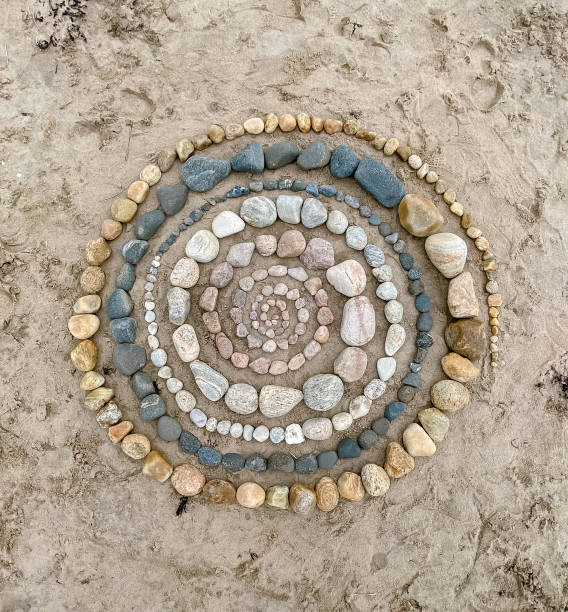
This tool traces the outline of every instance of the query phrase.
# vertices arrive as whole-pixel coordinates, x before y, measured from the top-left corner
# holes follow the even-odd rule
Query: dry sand
[[[568,19],[565,2],[419,2],[355,3],[309,0],[252,2],[119,0],[88,1],[84,16],[50,18],[47,1],[3,0],[0,45],[0,313],[1,319],[0,462],[0,610],[354,610],[460,610],[493,611],[568,610],[567,404],[568,307],[566,192],[568,141]],[[68,356],[72,343],[65,324],[76,295],[84,244],[96,235],[111,202],[159,148],[199,132],[213,120],[237,121],[262,112],[287,110],[356,118],[363,124],[406,141],[453,183],[494,246],[501,264],[499,279],[505,298],[502,341],[504,366],[493,376],[485,365],[470,406],[453,420],[449,438],[404,481],[396,483],[383,501],[341,506],[329,516],[318,513],[306,519],[289,513],[216,508],[192,502],[183,517],[174,516],[178,500],[171,487],[150,481],[110,443],[81,404],[78,380]],[[430,360],[428,382],[440,375],[445,285],[424,262],[434,301],[438,339]],[[424,390],[396,433],[428,400]],[[226,156],[242,145],[226,142],[214,154]],[[135,407],[126,389],[119,394],[127,413]],[[414,243],[414,253],[424,263],[422,245]],[[410,188],[427,193],[425,185],[410,181]],[[102,351],[107,361],[112,346],[105,340]]]

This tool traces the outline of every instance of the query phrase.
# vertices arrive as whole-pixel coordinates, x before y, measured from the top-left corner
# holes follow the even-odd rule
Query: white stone
[[[230,386],[225,395],[224,398],[225,403],[230,410],[238,414],[244,415],[251,414],[257,410],[258,406],[258,394],[256,390],[252,385],[245,383],[237,383]]]
[[[286,195],[278,195],[276,203],[278,217],[284,222],[292,224],[299,224],[301,219],[301,211],[303,200],[300,196]]]
[[[183,388],[183,385],[182,381],[174,377],[170,377],[172,378],[167,379],[166,384],[168,391],[175,394]]]
[[[150,359],[155,366],[160,367],[166,365],[167,361],[167,354],[164,349],[159,348],[152,351],[150,355]]]
[[[222,420],[218,422],[217,427],[217,432],[222,435],[228,435],[230,430],[231,424],[231,422],[227,420]]]
[[[190,363],[190,367],[194,376],[197,385],[205,397],[211,401],[217,401],[222,398],[228,389],[229,384],[226,378],[221,374],[202,361],[195,360]]]
[[[312,440],[325,440],[330,438],[333,433],[332,421],[328,418],[320,417],[305,420],[302,429],[305,438]]]
[[[245,226],[245,222],[237,215],[233,211],[225,210],[218,214],[212,221],[212,230],[217,238],[223,238],[237,233],[243,230]]]
[[[378,378],[376,379],[372,379],[365,387],[363,393],[366,397],[372,401],[377,399],[383,395],[386,390],[386,383]]]
[[[385,352],[387,356],[391,356],[395,354],[404,344],[406,335],[405,330],[400,324],[393,324],[389,327],[385,341]]]
[[[193,408],[190,413],[190,419],[196,426],[200,428],[204,427],[207,421],[207,417],[203,411],[197,408]]]
[[[394,374],[396,370],[396,360],[392,357],[382,357],[377,360],[377,371],[380,379],[385,382],[389,380]]]
[[[209,417],[206,422],[205,427],[206,431],[212,432],[216,431],[218,422],[217,418],[213,417]]]
[[[371,400],[366,397],[367,396],[362,395],[354,398],[350,401],[349,407],[349,411],[353,419],[358,419],[363,417],[367,415],[371,407]]]
[[[244,426],[240,423],[236,422],[231,425],[230,430],[230,436],[236,439],[240,438],[243,434]]]
[[[281,427],[274,427],[270,429],[270,433],[269,435],[271,442],[277,444],[285,440],[285,430]]]
[[[365,296],[357,296],[348,300],[344,305],[343,314],[340,331],[341,338],[348,346],[362,346],[371,341],[375,334],[375,312],[369,299]]]
[[[289,412],[302,401],[303,397],[302,391],[291,387],[286,387],[274,385],[266,385],[260,389],[259,404],[260,412],[267,417],[271,418],[283,416]]]
[[[254,439],[259,442],[263,442],[267,440],[269,437],[269,428],[264,425],[260,425],[254,429],[253,436]]]
[[[170,275],[170,283],[174,286],[180,287],[186,289],[190,288],[196,285],[199,279],[199,267],[197,262],[192,258],[181,258],[176,263]]]
[[[175,397],[177,405],[182,412],[189,413],[194,409],[196,404],[196,400],[194,396],[188,391],[182,389],[176,393]]]
[[[250,424],[246,424],[243,428],[243,439],[246,441],[251,441],[253,438],[254,427]]]
[[[353,424],[353,419],[352,415],[346,412],[339,412],[332,417],[332,422],[333,426],[336,431],[343,431],[348,429]]]
[[[294,423],[287,426],[285,432],[285,440],[286,444],[292,445],[301,443],[305,441],[305,438],[303,433],[302,428],[298,423]]]
[[[333,210],[329,213],[326,225],[329,231],[334,234],[338,235],[343,234],[346,230],[348,226],[348,220],[346,216],[341,211],[337,210]]]
[[[308,275],[306,271],[303,267],[296,267],[294,268],[288,268],[288,276],[298,281],[303,282],[308,279]]]
[[[353,297],[360,294],[364,291],[366,284],[366,275],[363,267],[358,261],[350,259],[328,268],[326,272],[326,277],[329,283],[340,293],[348,297]]]
[[[200,347],[195,330],[190,324],[184,324],[177,329],[172,335],[172,341],[181,360],[186,363],[191,362],[198,358],[200,351]]]
[[[349,247],[358,250],[363,250],[366,245],[368,240],[367,236],[365,232],[362,227],[356,226],[349,226],[346,231],[346,242]]]
[[[397,300],[394,299],[386,302],[384,310],[385,317],[389,323],[401,323],[403,316],[403,305]]]
[[[219,242],[216,236],[208,230],[200,230],[194,234],[187,244],[185,250],[186,255],[191,258],[200,263],[206,263],[211,261],[216,258],[219,252]]]
[[[240,210],[240,216],[247,223],[253,227],[258,228],[262,228],[270,226],[276,221],[277,215],[276,207],[273,201],[264,196],[254,196],[244,200]]]
[[[376,291],[376,295],[381,299],[387,301],[397,299],[398,293],[396,286],[392,282],[388,281],[380,284]]]
[[[372,269],[372,273],[375,278],[380,282],[384,282],[391,281],[393,277],[393,274],[391,266],[387,264]]]

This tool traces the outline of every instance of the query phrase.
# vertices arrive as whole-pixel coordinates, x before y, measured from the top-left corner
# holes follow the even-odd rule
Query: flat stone
[[[469,403],[470,397],[468,389],[462,383],[452,380],[442,380],[437,382],[432,386],[430,391],[432,404],[444,413],[451,413],[461,409]]]
[[[177,326],[181,325],[185,322],[190,311],[190,293],[180,287],[173,287],[167,291],[168,313],[170,322]]]
[[[449,419],[444,413],[436,408],[426,408],[418,412],[418,420],[433,441],[440,442],[445,438],[449,428]]]
[[[311,229],[321,225],[327,221],[328,213],[324,204],[319,200],[315,198],[306,198],[301,209],[301,222],[306,228]]]
[[[215,449],[211,447],[205,446],[201,446],[197,452],[198,457],[201,463],[204,465],[212,467],[220,464],[222,460],[222,456],[220,452]]]
[[[181,184],[158,187],[157,194],[158,200],[162,208],[166,215],[171,216],[175,215],[183,209],[186,203],[188,194],[188,190],[186,186]]]
[[[190,367],[194,376],[197,385],[205,397],[211,401],[216,401],[220,400],[229,388],[229,383],[225,377],[202,361],[195,360],[190,363]]]
[[[240,216],[247,223],[253,227],[258,228],[262,228],[270,226],[276,221],[277,215],[276,207],[273,201],[263,196],[254,196],[244,200],[240,210]]]
[[[367,366],[367,354],[362,349],[355,347],[346,347],[335,359],[333,367],[334,373],[347,383],[359,380],[363,377]]]
[[[258,374],[267,374],[271,363],[270,359],[263,357],[261,357],[249,363],[249,368],[254,372]]]
[[[283,194],[278,196],[276,203],[278,217],[285,223],[299,224],[301,220],[301,211],[303,200],[300,196],[286,195]]]
[[[163,440],[168,441],[174,441],[178,440],[181,434],[181,427],[177,420],[166,415],[164,415],[158,420],[157,429],[158,434]]]
[[[202,315],[202,319],[207,328],[210,333],[215,334],[221,332],[221,327],[220,323],[219,314],[215,311],[211,312],[206,312]]]
[[[346,230],[349,224],[347,217],[339,210],[332,210],[329,214],[326,224],[327,228],[330,232],[334,234],[339,235],[343,234]]]
[[[223,238],[238,233],[244,229],[245,223],[238,215],[231,211],[225,210],[218,214],[212,221],[212,231],[217,238]]]
[[[346,145],[340,145],[335,148],[331,156],[330,165],[330,171],[331,175],[337,178],[346,178],[352,176],[355,172],[359,163],[359,159],[355,152]]]
[[[267,417],[273,418],[285,415],[301,402],[303,398],[303,393],[299,390],[294,388],[272,385],[266,385],[261,388],[259,399],[259,405],[261,413]]]
[[[465,265],[467,254],[467,246],[463,239],[451,233],[439,233],[427,237],[425,243],[425,250],[431,262],[445,277],[450,279],[455,277],[462,272]]]
[[[198,230],[188,242],[185,248],[186,257],[193,258],[196,262],[203,263],[207,263],[216,258],[219,252],[219,242],[216,236],[211,232],[207,230]]]
[[[475,379],[479,376],[480,372],[479,368],[474,365],[470,360],[454,352],[446,354],[442,359],[441,363],[443,371],[449,378],[462,383],[468,382]]]
[[[146,353],[143,348],[135,344],[124,343],[116,345],[113,350],[113,364],[119,373],[130,376],[143,367],[146,362]]]
[[[191,258],[181,258],[176,263],[170,275],[170,282],[173,286],[188,289],[196,285],[199,279],[199,267],[196,261]]]
[[[321,140],[313,140],[305,150],[303,150],[297,159],[297,163],[299,167],[305,170],[315,169],[324,167],[329,163],[331,156],[331,151],[326,143]]]
[[[334,250],[332,245],[326,240],[319,238],[312,238],[308,243],[305,250],[300,256],[300,260],[304,265],[307,268],[311,270],[326,270],[334,265]]]
[[[399,324],[390,324],[385,340],[385,352],[387,356],[392,356],[397,353],[399,349],[403,346],[406,338],[406,333],[404,328]]]
[[[204,156],[193,156],[184,163],[181,170],[181,179],[190,190],[198,192],[204,192],[210,190],[223,180],[228,177],[231,171],[231,164],[225,160],[215,159]]]
[[[126,317],[124,318],[111,320],[109,327],[112,336],[116,343],[131,343],[135,342],[136,336],[137,323],[135,319],[130,317]]]
[[[233,156],[231,160],[231,169],[237,172],[245,172],[255,174],[263,173],[264,167],[264,153],[261,145],[258,141],[253,141],[243,149]]]
[[[302,426],[303,436],[309,440],[325,440],[330,438],[333,432],[333,428],[331,420],[327,418],[320,417],[306,420]]]
[[[202,499],[208,503],[219,504],[231,503],[235,500],[236,494],[235,488],[230,482],[219,479],[212,479],[205,484],[202,491]]]
[[[326,272],[326,277],[329,283],[340,293],[349,297],[353,297],[360,294],[364,291],[366,284],[366,276],[365,271],[361,264],[355,260],[347,260],[329,268]]]
[[[346,244],[351,248],[355,250],[363,250],[367,244],[368,240],[367,236],[363,228],[356,226],[349,226],[346,231]]]
[[[213,267],[210,273],[209,284],[217,288],[224,288],[229,284],[233,277],[233,268],[230,263],[225,261]]]
[[[318,374],[308,379],[303,386],[304,402],[310,409],[318,411],[326,411],[336,406],[343,397],[344,389],[343,383],[338,376],[331,374]]]
[[[377,360],[377,371],[380,379],[384,381],[388,381],[394,374],[396,370],[396,360],[392,357],[384,357]]]
[[[391,208],[397,206],[405,194],[404,186],[392,172],[383,164],[371,157],[365,157],[360,162],[355,172],[354,177],[358,184],[383,206],[387,208]]]
[[[434,454],[436,450],[436,446],[434,442],[422,427],[416,423],[410,423],[403,432],[403,443],[406,450],[412,457],[417,457],[430,456]]]
[[[340,332],[342,340],[349,346],[362,346],[371,341],[375,334],[375,312],[369,299],[365,296],[357,296],[348,300],[344,306]]]
[[[390,486],[390,479],[387,473],[382,467],[375,464],[365,464],[361,470],[361,481],[363,486],[368,494],[373,497],[379,497],[386,494]]]
[[[230,248],[226,258],[226,262],[233,266],[239,268],[248,266],[254,253],[255,243],[251,242],[233,244]]]
[[[300,153],[300,149],[296,143],[291,141],[283,141],[270,146],[264,150],[265,165],[267,169],[276,169],[282,167],[295,161]]]
[[[454,318],[462,318],[477,317],[479,314],[479,307],[475,292],[473,279],[469,271],[465,271],[450,280],[448,285],[447,302],[450,313]]]
[[[186,363],[194,361],[199,355],[200,351],[200,347],[195,330],[190,324],[183,324],[172,334],[172,341],[181,360]]]

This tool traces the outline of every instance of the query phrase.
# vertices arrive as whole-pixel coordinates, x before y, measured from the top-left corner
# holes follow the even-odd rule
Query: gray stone
[[[330,171],[331,175],[337,178],[346,178],[352,176],[356,170],[359,163],[359,159],[354,151],[346,145],[339,145],[333,152],[331,156],[330,167]]]
[[[307,198],[304,202],[301,211],[301,221],[304,226],[309,229],[314,228],[323,224],[327,221],[328,215],[326,208],[322,202],[315,198]]]
[[[178,440],[181,434],[182,430],[180,425],[177,420],[168,416],[164,415],[159,418],[157,426],[157,430],[158,434],[163,440],[170,441],[174,441]]]
[[[157,192],[157,196],[161,206],[167,216],[172,216],[180,212],[185,205],[188,194],[188,190],[186,186],[181,184],[158,187]]]
[[[138,371],[131,377],[130,381],[131,387],[138,399],[142,399],[148,395],[155,393],[155,386],[152,380],[146,372]]]
[[[120,247],[120,251],[126,262],[133,264],[137,264],[146,253],[149,247],[149,243],[144,240],[129,240]]]
[[[146,352],[141,346],[129,343],[125,343],[116,345],[113,350],[113,362],[114,366],[119,373],[130,376],[132,375],[144,366],[146,362]]]
[[[147,421],[151,421],[159,418],[166,413],[166,407],[162,398],[157,394],[151,394],[142,399],[140,407],[140,415],[142,420]]]
[[[135,266],[129,263],[125,262],[121,268],[116,278],[115,283],[116,287],[124,290],[128,292],[132,289],[136,278],[136,271]]]
[[[254,196],[244,200],[240,210],[240,216],[244,221],[253,227],[258,228],[262,228],[270,226],[276,221],[277,215],[276,207],[273,201],[264,196]]]
[[[125,318],[114,319],[110,321],[110,331],[116,343],[131,343],[135,342],[136,335],[137,323],[135,319],[130,317],[123,317]]]
[[[358,184],[369,193],[383,206],[387,208],[391,208],[397,206],[405,195],[405,190],[403,185],[398,179],[385,165],[371,157],[365,157],[360,162],[354,176]]]
[[[351,248],[355,250],[363,250],[367,244],[368,239],[366,234],[362,227],[356,226],[349,226],[346,231],[346,244]]]
[[[202,361],[196,360],[191,362],[190,367],[194,376],[197,385],[205,397],[211,401],[217,401],[221,399],[229,388],[229,384],[226,378],[221,374]]]
[[[249,265],[255,248],[254,242],[246,242],[232,245],[230,248],[226,258],[226,261],[234,267],[245,267]]]
[[[165,216],[163,212],[159,210],[153,210],[145,213],[139,217],[135,224],[134,233],[137,239],[148,240],[150,239],[165,221]]]
[[[300,154],[297,160],[297,163],[302,169],[307,170],[315,169],[324,167],[329,163],[331,156],[331,151],[326,143],[321,140],[315,140]]]
[[[286,195],[279,195],[276,202],[278,217],[283,221],[287,223],[296,224],[300,223],[301,219],[300,211],[301,211],[303,200],[300,196]]]
[[[186,186],[193,191],[202,192],[210,190],[224,179],[229,176],[231,169],[231,165],[228,161],[210,158],[205,156],[195,156],[189,158],[182,167],[181,173],[181,177]]]
[[[344,387],[343,383],[339,377],[333,374],[318,374],[308,379],[303,385],[304,401],[307,406],[313,410],[320,411],[326,411],[337,405],[343,396],[344,391]]]
[[[330,418],[320,417],[305,420],[302,426],[302,432],[305,438],[312,440],[325,440],[330,438],[333,433],[333,427]]]
[[[241,172],[246,172],[254,174],[262,173],[264,169],[264,153],[261,145],[258,141],[253,141],[243,149],[233,156],[231,160],[231,166],[234,171]]]
[[[178,326],[184,324],[189,313],[191,304],[189,292],[180,287],[172,287],[167,291],[168,313],[170,322]]]
[[[383,250],[379,247],[373,244],[367,244],[364,248],[363,253],[367,262],[372,268],[376,268],[385,265],[385,256]]]
[[[257,410],[258,406],[258,394],[255,388],[251,385],[244,383],[237,383],[230,386],[225,394],[224,399],[225,403],[229,409],[237,414],[246,415],[251,414]]]
[[[107,316],[111,319],[117,319],[126,317],[131,313],[133,306],[132,300],[127,292],[120,288],[114,290],[108,300],[106,307]]]
[[[302,392],[298,389],[273,385],[266,385],[260,390],[259,402],[259,406],[261,413],[270,418],[282,416],[291,411],[303,398]]]
[[[298,145],[294,142],[290,141],[284,141],[273,145],[264,150],[265,167],[269,169],[276,169],[282,167],[295,161],[300,152]]]

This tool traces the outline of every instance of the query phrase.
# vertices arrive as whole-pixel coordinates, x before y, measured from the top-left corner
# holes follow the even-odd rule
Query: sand
[[[462,610],[491,611],[568,609],[567,419],[568,287],[566,276],[568,112],[568,17],[563,3],[401,2],[356,4],[308,0],[251,2],[115,0],[84,3],[66,1],[75,16],[50,17],[47,1],[4,2],[0,42],[0,322],[0,610],[110,610]],[[179,499],[171,488],[148,480],[109,440],[82,405],[66,322],[76,296],[84,243],[96,236],[111,203],[161,147],[201,132],[208,123],[239,121],[259,113],[299,111],[350,118],[407,142],[453,184],[494,247],[500,263],[499,280],[504,297],[501,369],[492,375],[486,362],[468,408],[453,418],[450,433],[433,458],[419,461],[416,470],[380,501],[341,505],[334,513],[304,518],[288,513],[215,508],[191,501],[182,517],[174,516]],[[439,378],[446,284],[426,261],[419,241],[412,244],[432,291],[437,341],[430,356],[427,383]],[[425,389],[392,432],[395,437],[428,401]],[[229,156],[242,145],[235,141],[217,148],[214,155]],[[118,396],[127,413],[136,407],[126,388]],[[408,189],[429,193],[407,170]],[[112,344],[104,339],[101,349],[107,364]],[[480,298],[481,275],[472,263]],[[119,263],[116,255],[108,269],[115,273]],[[341,135],[332,142],[354,142]],[[446,228],[459,231],[454,220]]]

